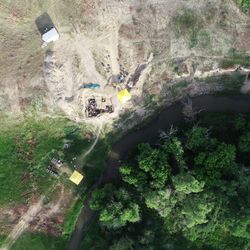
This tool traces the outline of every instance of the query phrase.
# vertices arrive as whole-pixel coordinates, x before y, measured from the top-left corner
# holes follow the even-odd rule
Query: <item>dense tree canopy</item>
[[[133,200],[130,195],[129,192],[121,188],[116,191],[112,185],[108,184],[104,188],[97,190],[93,191],[93,197],[92,201],[90,205],[91,209],[96,210],[96,211],[101,210],[100,215],[100,222],[109,228],[117,228],[125,226],[129,222],[136,222],[140,220],[139,207]]]
[[[110,249],[173,249],[223,249],[248,249],[250,245],[250,197],[249,193],[250,157],[250,138],[249,134],[250,122],[250,116],[244,115],[235,116],[229,115],[208,114],[202,117],[198,124],[187,124],[183,128],[151,145],[147,143],[140,144],[137,150],[126,159],[120,168],[121,177],[123,181],[119,187],[108,185],[101,189],[94,191],[90,208],[100,212],[99,220],[102,227],[101,231],[106,232],[107,241],[111,242]]]

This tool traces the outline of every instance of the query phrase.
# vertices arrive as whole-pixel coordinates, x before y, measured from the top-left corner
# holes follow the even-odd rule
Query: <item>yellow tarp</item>
[[[117,93],[117,96],[120,103],[124,103],[131,99],[131,94],[127,91],[129,90],[125,89]]]
[[[74,183],[77,185],[79,185],[83,178],[83,175],[78,172],[79,171],[74,171],[72,175],[71,175],[69,179]]]

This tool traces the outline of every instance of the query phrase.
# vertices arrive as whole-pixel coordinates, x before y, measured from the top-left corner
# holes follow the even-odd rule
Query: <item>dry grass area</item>
[[[105,115],[100,118],[88,121],[96,123],[111,121],[126,111],[143,108],[146,93],[151,93],[155,96],[160,95],[164,85],[174,81],[182,76],[192,76],[197,72],[204,72],[217,69],[220,61],[228,52],[232,48],[249,53],[250,47],[248,35],[250,30],[249,17],[238,9],[233,1],[211,0],[207,1],[185,0],[85,0],[38,0],[14,1],[0,0],[0,76],[0,110],[5,111],[20,112],[34,106],[40,113],[61,110],[74,120],[79,121],[86,121],[85,112],[86,97],[94,95],[99,98],[103,96],[110,99],[116,96],[117,89],[112,86],[112,77],[123,71],[128,72],[124,85],[135,75],[137,67],[146,63],[146,68],[139,78],[138,83],[131,92],[133,99],[124,106],[118,105],[112,115]],[[41,49],[41,37],[35,23],[36,18],[45,12],[49,14],[60,34],[60,40]],[[78,89],[83,83],[100,83],[101,88],[97,90]]]

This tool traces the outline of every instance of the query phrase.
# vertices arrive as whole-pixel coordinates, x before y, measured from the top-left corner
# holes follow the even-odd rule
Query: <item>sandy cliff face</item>
[[[86,100],[91,96],[113,98],[117,92],[112,83],[115,77],[121,73],[124,77],[124,81],[118,88],[123,89],[133,78],[136,84],[132,91],[132,102],[126,104],[125,108],[130,109],[137,105],[143,105],[145,94],[149,93],[158,96],[162,90],[162,86],[174,80],[177,75],[193,76],[196,71],[202,72],[217,68],[220,59],[232,48],[249,51],[250,46],[248,37],[249,31],[249,18],[240,12],[231,1],[224,1],[212,0],[208,1],[184,0],[90,0],[24,1],[19,0],[12,3],[1,0],[0,5],[1,12],[0,45],[0,74],[0,110],[18,112],[33,107],[44,113],[54,110],[62,110],[73,119],[80,120],[85,119],[85,112]],[[36,18],[45,12],[49,14],[60,34],[60,40],[41,49],[41,37],[35,23]],[[102,87],[97,90],[78,89],[84,83],[99,83]],[[115,117],[125,107],[117,105],[114,114],[110,117]]]

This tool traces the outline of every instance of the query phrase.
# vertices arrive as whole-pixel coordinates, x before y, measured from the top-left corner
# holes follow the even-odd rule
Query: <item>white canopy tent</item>
[[[46,43],[52,42],[53,40],[53,42],[59,39],[59,34],[55,28],[50,29],[48,32],[47,32],[42,35],[42,40]]]

